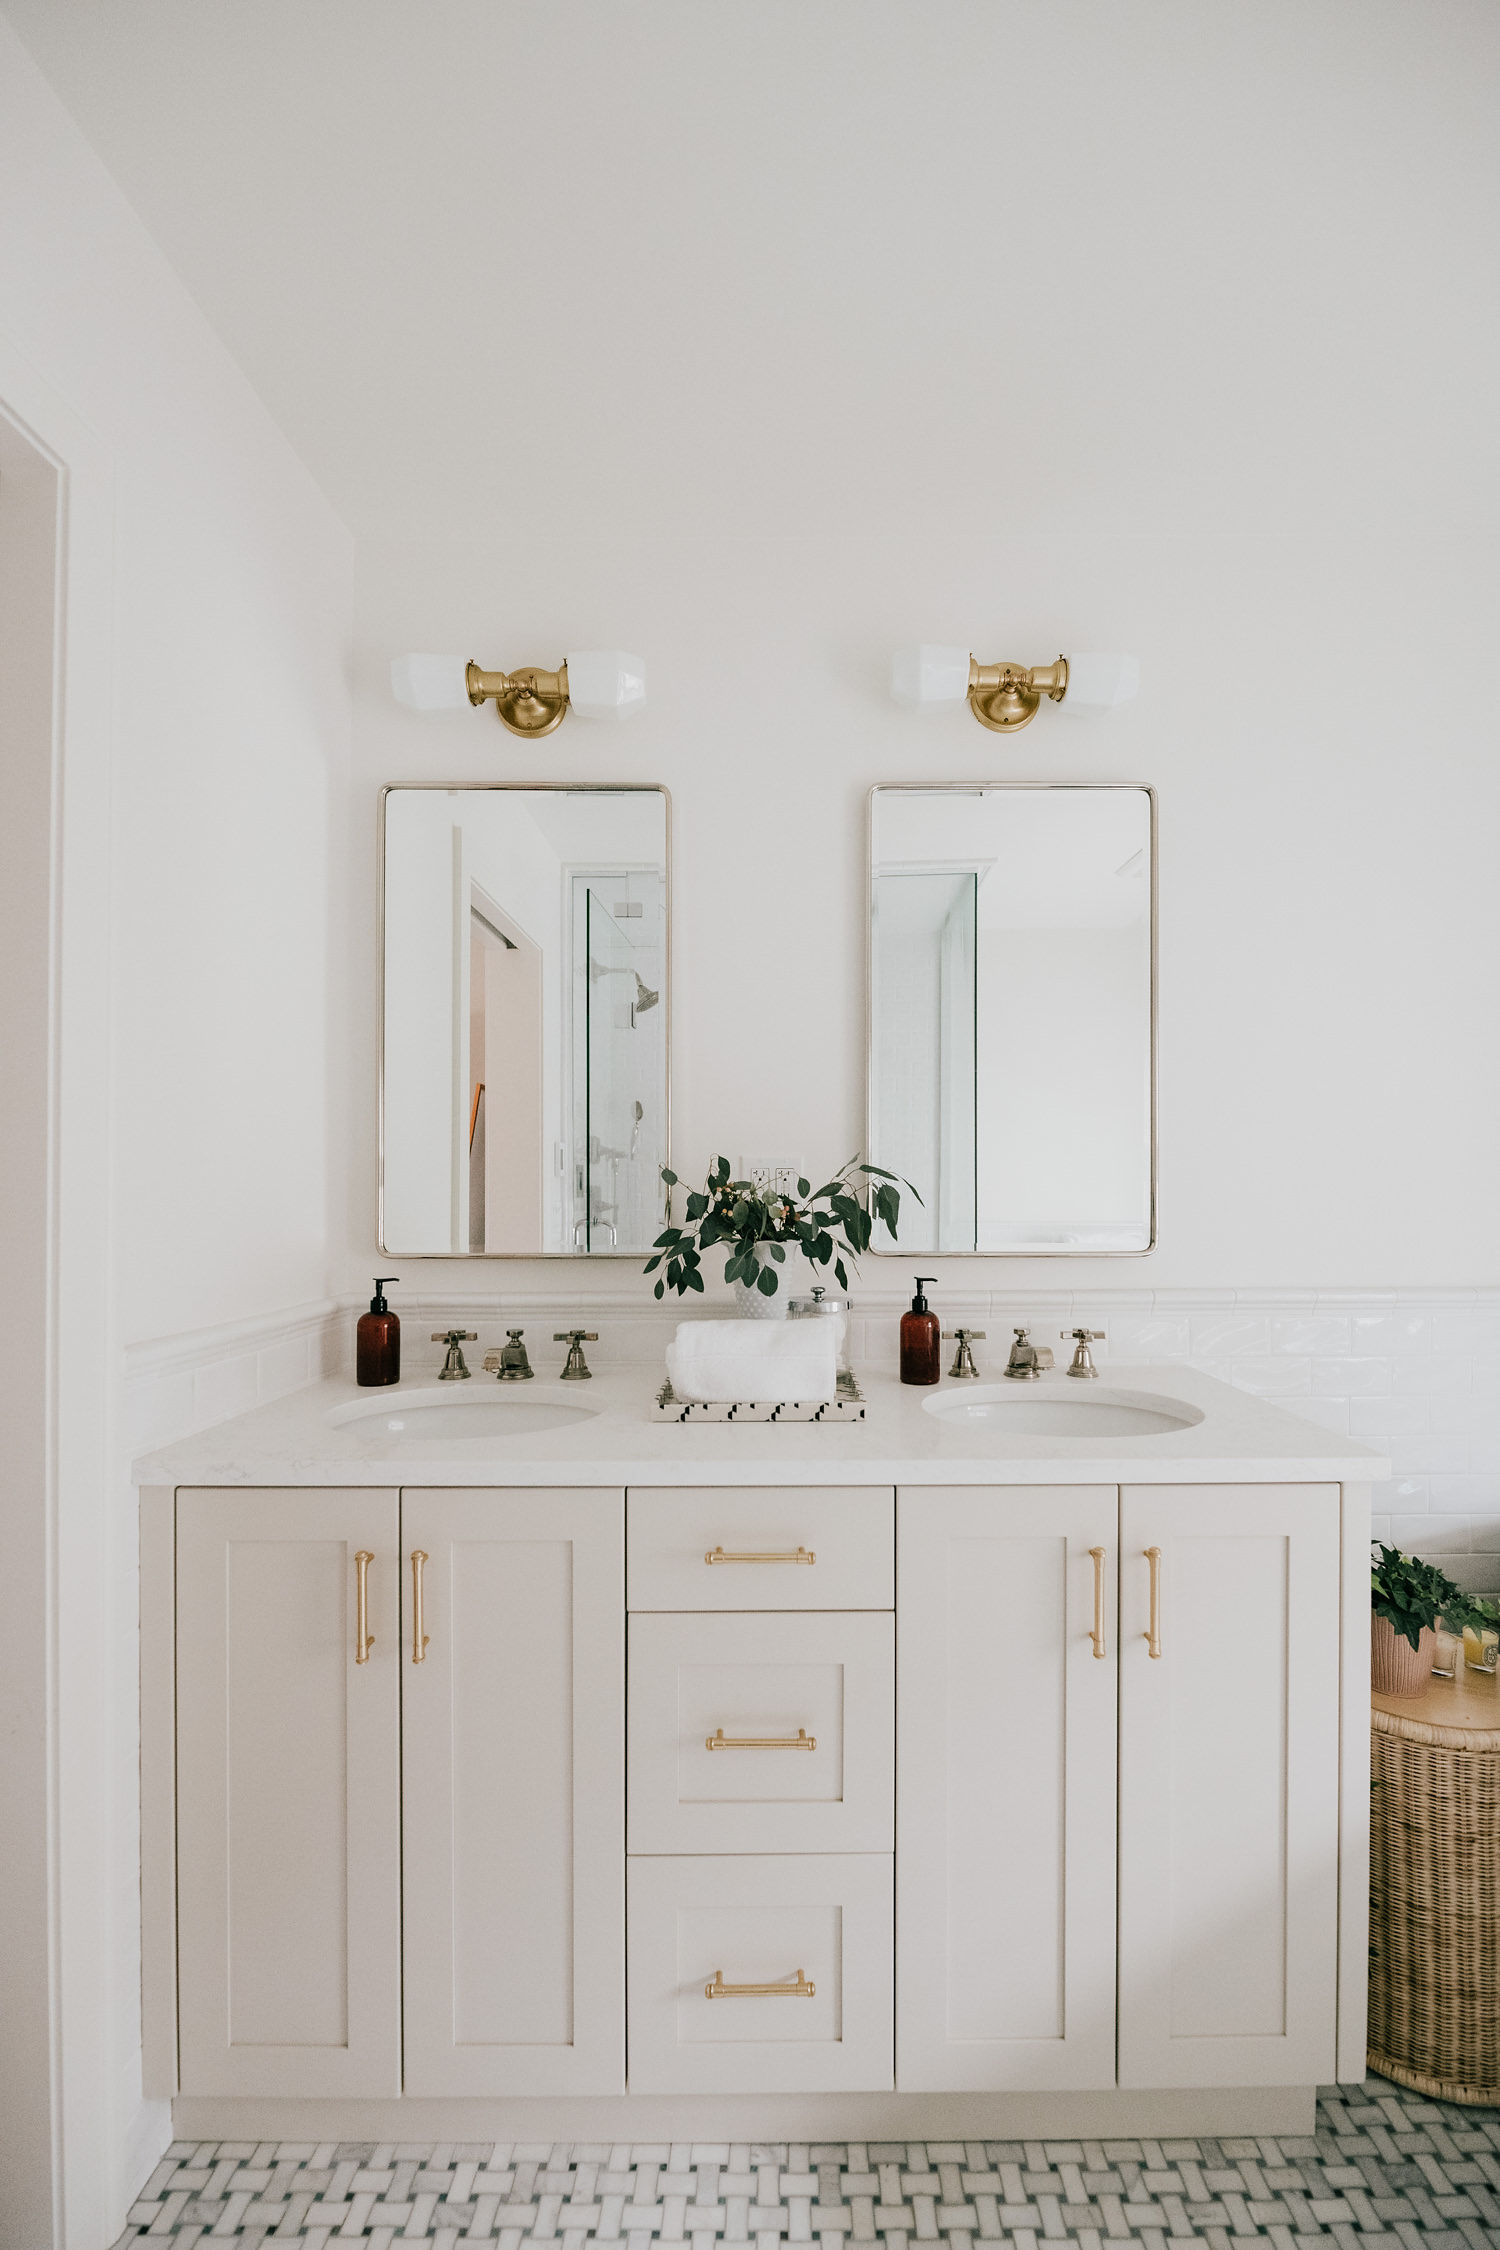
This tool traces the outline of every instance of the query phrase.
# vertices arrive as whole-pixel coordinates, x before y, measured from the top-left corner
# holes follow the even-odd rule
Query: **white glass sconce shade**
[[[466,661],[463,657],[431,654],[408,654],[397,658],[391,663],[391,684],[396,701],[419,712],[469,707]]]
[[[638,713],[645,705],[645,665],[641,657],[620,651],[569,652],[566,658],[570,709],[582,717],[621,719]]]
[[[935,644],[924,644],[896,650],[892,663],[891,692],[895,701],[908,707],[927,708],[965,700],[969,689],[970,653],[967,648]]]
[[[1135,656],[1123,654],[1086,653],[1068,657],[1068,684],[1062,707],[1064,711],[1093,711],[1112,708],[1134,699],[1139,691],[1139,661]]]

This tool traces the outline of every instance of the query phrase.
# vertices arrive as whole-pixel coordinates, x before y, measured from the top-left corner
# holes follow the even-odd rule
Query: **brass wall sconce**
[[[895,652],[890,692],[904,706],[926,709],[967,699],[975,717],[992,731],[1013,732],[1031,722],[1043,697],[1070,710],[1098,711],[1132,700],[1139,688],[1139,666],[1136,657],[1116,654],[1083,654],[1030,668],[1010,661],[982,665],[963,647],[927,644]]]
[[[556,671],[526,666],[512,672],[488,671],[457,656],[410,654],[395,659],[391,666],[392,689],[398,703],[423,713],[493,702],[499,719],[513,733],[531,739],[548,735],[559,726],[569,709],[586,718],[623,719],[643,709],[645,701],[645,668],[642,658],[620,651],[571,651]]]

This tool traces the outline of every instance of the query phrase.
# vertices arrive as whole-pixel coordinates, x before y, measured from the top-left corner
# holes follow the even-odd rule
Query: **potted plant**
[[[1451,1617],[1466,1599],[1439,1568],[1385,1544],[1377,1544],[1372,1551],[1371,1679],[1374,1692],[1408,1697],[1421,1693],[1431,1675],[1436,1621],[1442,1614]]]
[[[867,1250],[876,1220],[896,1237],[902,1187],[922,1202],[916,1190],[893,1174],[854,1158],[815,1191],[806,1179],[798,1179],[795,1197],[761,1195],[748,1181],[731,1179],[727,1158],[712,1161],[703,1189],[686,1194],[684,1226],[668,1225],[657,1239],[645,1273],[666,1267],[653,1289],[658,1300],[669,1286],[680,1295],[703,1290],[702,1254],[718,1247],[726,1248],[725,1278],[734,1289],[742,1317],[783,1315],[786,1301],[777,1301],[780,1273],[790,1251],[825,1269],[831,1264],[841,1289],[849,1286],[845,1260]],[[676,1175],[663,1167],[661,1178],[673,1190],[680,1184]],[[860,1200],[863,1182],[868,1182],[868,1207]]]

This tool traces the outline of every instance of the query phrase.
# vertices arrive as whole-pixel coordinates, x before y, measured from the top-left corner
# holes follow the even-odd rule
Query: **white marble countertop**
[[[651,1411],[660,1379],[641,1366],[599,1375],[585,1385],[541,1377],[512,1391],[519,1403],[587,1406],[594,1411],[564,1428],[536,1431],[501,1433],[438,1441],[330,1417],[361,1402],[390,1411],[452,1396],[468,1402],[494,1390],[492,1377],[437,1390],[429,1373],[383,1390],[360,1390],[347,1378],[311,1386],[144,1456],[133,1465],[137,1484],[180,1486],[626,1486],[816,1484],[1375,1482],[1391,1474],[1388,1462],[1355,1442],[1186,1367],[1109,1368],[1095,1395],[1134,1392],[1199,1408],[1203,1418],[1191,1427],[1132,1437],[1004,1433],[994,1424],[947,1422],[923,1410],[925,1399],[970,1387],[946,1381],[935,1390],[905,1387],[888,1374],[860,1373],[868,1404],[864,1423],[680,1424],[657,1420]],[[1060,1369],[1016,1390],[1033,1400],[1076,1398],[1084,1388]]]

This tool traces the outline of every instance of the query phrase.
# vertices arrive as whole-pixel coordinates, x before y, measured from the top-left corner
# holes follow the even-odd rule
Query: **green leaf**
[[[648,1275],[655,1271],[662,1262],[660,1254],[649,1260],[643,1270]]]
[[[889,1181],[898,1179],[898,1176],[880,1167],[863,1162],[859,1167],[860,1171],[869,1176]]]
[[[664,1294],[664,1282],[659,1280],[654,1287],[654,1295],[656,1299],[661,1300]]]
[[[772,1268],[768,1267],[760,1271],[757,1285],[760,1292],[768,1297],[776,1293],[778,1285],[777,1276]]]
[[[799,1178],[796,1184],[796,1190],[799,1197],[805,1199],[812,1193],[807,1178]]]
[[[700,1274],[695,1270],[687,1275],[687,1285],[701,1293],[703,1292],[704,1284]]]
[[[836,1260],[835,1265],[835,1274],[841,1288],[848,1288],[848,1278],[842,1260]]]
[[[661,1167],[660,1178],[667,1184],[674,1187],[679,1183],[676,1173],[665,1167]]]
[[[785,1250],[779,1244],[771,1243],[763,1246],[764,1250],[768,1251],[770,1257],[779,1264],[785,1262]]]

